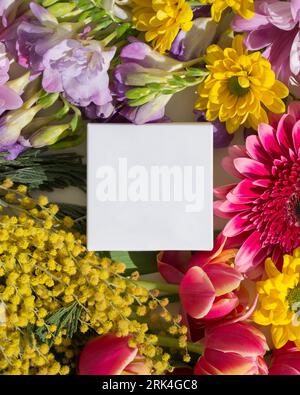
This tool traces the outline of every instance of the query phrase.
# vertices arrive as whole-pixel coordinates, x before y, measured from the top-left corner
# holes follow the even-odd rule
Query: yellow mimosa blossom
[[[271,326],[271,331],[273,342],[276,348],[281,348],[289,341],[293,341],[300,350],[300,248],[296,248],[292,256],[285,254],[282,271],[278,270],[270,258],[267,259],[265,265],[268,278],[257,283],[257,289],[259,296],[259,305],[253,316],[254,321],[258,324],[265,326]]]
[[[172,44],[180,29],[188,32],[192,26],[193,13],[188,3],[184,0],[133,0],[133,23],[136,29],[145,33],[145,38],[147,42],[152,42],[154,48],[161,53],[163,53],[167,50],[171,49]]]
[[[201,3],[206,4],[212,4],[211,10],[211,14],[214,21],[219,22],[223,11],[229,7],[237,14],[241,16],[246,19],[251,19],[254,15],[254,0],[200,0]]]
[[[209,75],[199,87],[198,92],[198,98],[195,104],[195,109],[200,110],[206,110],[206,119],[212,121],[218,118],[221,122],[225,122],[228,133],[233,133],[238,129],[240,125],[251,128],[256,129],[260,123],[268,123],[268,119],[266,109],[274,113],[283,113],[285,110],[285,104],[281,99],[287,96],[289,92],[287,87],[281,82],[275,79],[275,73],[272,71],[270,63],[262,56],[260,52],[249,53],[243,46],[243,35],[236,35],[233,40],[232,48],[221,49],[218,45],[212,45],[208,47],[205,59],[209,71]]]
[[[14,187],[12,181],[6,180],[0,186],[0,207],[6,208],[0,215],[0,375],[14,374],[51,375],[74,373],[79,344],[71,339],[76,332],[83,334],[90,331],[96,335],[114,334],[119,337],[129,336],[132,344],[139,349],[139,356],[154,374],[161,374],[171,369],[168,355],[157,345],[158,339],[156,335],[149,332],[148,324],[131,317],[142,317],[146,320],[150,320],[153,314],[151,301],[156,303],[156,315],[165,320],[167,331],[169,326],[176,327],[175,339],[182,348],[186,360],[187,341],[183,342],[182,335],[187,332],[187,328],[179,324],[180,320],[179,316],[172,317],[167,308],[168,300],[164,298],[160,300],[135,280],[139,276],[136,272],[132,278],[125,275],[126,264],[102,258],[93,252],[86,251],[85,237],[72,227],[76,224],[70,217],[58,217],[59,207],[49,203],[46,195],[35,199],[30,198],[24,185]]]

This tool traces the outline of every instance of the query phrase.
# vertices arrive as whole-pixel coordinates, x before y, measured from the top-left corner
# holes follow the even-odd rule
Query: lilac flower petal
[[[86,107],[92,103],[101,106],[111,102],[112,98],[109,87],[109,83],[108,70],[112,59],[115,53],[116,48],[102,48],[99,42],[91,41],[85,44],[75,40],[69,39],[63,41],[46,52],[43,59],[44,72],[42,84],[44,89],[49,92],[64,92],[67,99],[75,105]]]
[[[102,119],[106,119],[110,117],[115,114],[115,108],[112,102],[109,102],[104,105],[98,106],[93,103],[92,103],[83,110],[85,110],[85,114],[89,119],[93,120]]]
[[[273,25],[282,30],[291,30],[295,27],[296,23],[292,15],[291,8],[291,4],[288,2],[284,2],[278,1],[268,5],[268,19]]]
[[[291,0],[291,10],[292,16],[294,20],[299,22],[300,20],[300,4],[299,0]]]
[[[7,152],[9,153],[6,157],[5,155],[5,160],[14,160],[27,148],[22,145],[23,144],[15,143],[15,144],[8,146],[4,147],[0,147],[0,152]]]
[[[7,58],[5,46],[3,43],[0,43],[0,85],[2,85],[9,80],[9,76],[8,73],[10,65],[9,59]]]
[[[120,56],[123,63],[129,62],[133,62],[141,66],[151,68],[158,68],[164,70],[171,70],[178,67],[178,62],[159,53],[148,46],[147,44],[138,41],[130,44],[124,47],[121,52]]]
[[[12,89],[4,85],[0,87],[0,116],[4,111],[9,110],[13,110],[18,108],[22,106],[23,102],[19,95]]]
[[[280,33],[277,28],[276,28],[271,25],[265,25],[255,30],[251,31],[250,31],[246,38],[244,42],[245,42],[246,47],[251,50],[257,50],[266,47],[270,45],[278,39],[278,35],[280,35]]]
[[[35,2],[31,2],[30,4],[30,8],[35,17],[38,19],[41,24],[47,26],[47,25],[51,27],[54,25],[57,25],[58,23],[57,19],[44,8],[36,3]]]
[[[120,114],[125,117],[132,122],[139,125],[159,120],[164,117],[166,104],[168,103],[172,96],[173,95],[161,95],[160,97],[144,105],[137,107],[130,107],[128,106],[121,110]]]
[[[259,50],[264,49],[263,55],[271,64],[277,78],[283,82],[289,84],[291,76],[299,74],[300,68],[299,62],[300,54],[300,49],[299,36],[300,28],[299,24],[300,20],[300,4],[299,0],[288,1],[268,0],[257,0],[255,3],[255,13],[254,17],[248,20],[239,17],[235,17],[232,24],[233,30],[240,32],[246,32],[244,43],[249,50]]]
[[[300,31],[299,31],[296,36],[293,42],[293,44],[291,49],[290,64],[290,68],[293,74],[298,75],[300,72]]]

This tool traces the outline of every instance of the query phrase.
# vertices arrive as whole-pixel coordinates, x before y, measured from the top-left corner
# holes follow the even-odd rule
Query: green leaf
[[[58,2],[60,0],[44,0],[43,2],[42,0],[42,4],[44,7],[48,7]]]
[[[40,341],[43,343],[47,342],[52,345],[54,339],[59,333],[62,329],[66,329],[66,334],[68,338],[72,338],[76,332],[78,327],[78,322],[81,314],[82,308],[75,300],[74,302],[67,306],[60,309],[48,316],[45,320],[46,325],[37,329],[35,333]],[[54,325],[57,327],[52,339],[46,339],[48,332],[47,326]]]
[[[51,190],[54,188],[63,188],[69,186],[75,186],[85,191],[86,187],[86,165],[84,164],[81,156],[75,153],[56,153],[48,154],[46,149],[31,149],[26,151],[14,160],[9,161],[5,159],[7,153],[0,153],[0,182],[3,182],[6,178],[10,178],[14,182],[18,184],[24,184],[28,186],[30,190],[36,189]]]
[[[148,274],[157,272],[157,267],[156,258],[157,252],[144,252],[116,251],[112,251],[108,254],[110,254],[110,258],[114,261],[123,262],[126,266],[126,275],[127,275],[137,270],[141,274]]]

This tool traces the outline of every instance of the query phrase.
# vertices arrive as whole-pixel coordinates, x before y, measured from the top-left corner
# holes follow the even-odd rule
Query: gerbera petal
[[[266,153],[268,153],[271,157],[276,158],[280,157],[282,153],[282,152],[277,141],[275,136],[276,134],[274,129],[272,126],[265,124],[260,124],[258,128],[258,133],[259,139]]]
[[[246,177],[251,179],[259,177],[266,177],[270,176],[270,172],[269,171],[264,164],[254,160],[246,158],[238,158],[234,160],[234,164],[237,170]]]
[[[226,185],[214,188],[214,194],[216,198],[221,199],[225,199],[226,195],[237,185],[235,184],[228,184],[230,185]]]
[[[236,178],[243,178],[243,177],[236,169],[234,165],[233,160],[232,158],[228,156],[229,157],[224,157],[221,162],[222,166],[226,172]]]
[[[232,191],[232,192],[235,196],[239,196],[245,198],[255,198],[255,199],[260,196],[263,190],[258,186],[254,183],[258,180],[251,181],[253,180],[244,179],[238,184],[236,186]]]
[[[278,124],[277,129],[277,139],[281,148],[285,149],[285,152],[288,152],[289,148],[293,146],[292,137],[292,131],[294,124],[293,117],[287,114],[286,114],[281,117],[281,118]]]
[[[259,138],[255,135],[251,135],[247,137],[246,142],[246,148],[248,153],[251,158],[257,161],[262,162],[267,162],[269,161],[269,157],[262,145]]]
[[[223,231],[224,235],[228,237],[233,237],[245,231],[250,230],[255,228],[255,225],[250,223],[249,220],[248,215],[242,212],[242,213],[238,214],[231,219],[226,225]]]
[[[260,238],[261,236],[260,232],[256,231],[251,234],[243,244],[239,250],[236,256],[235,263],[237,267],[241,272],[245,272],[254,267],[254,259],[256,256],[261,250]]]
[[[297,154],[300,147],[300,119],[299,121],[295,123],[292,134],[294,146],[295,151]]]

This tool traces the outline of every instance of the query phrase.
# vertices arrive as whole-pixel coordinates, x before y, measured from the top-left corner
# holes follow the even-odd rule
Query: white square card
[[[158,123],[139,126],[130,124],[88,124],[88,249],[92,251],[134,251],[167,250],[211,250],[213,246],[213,137],[212,126],[207,123]]]

